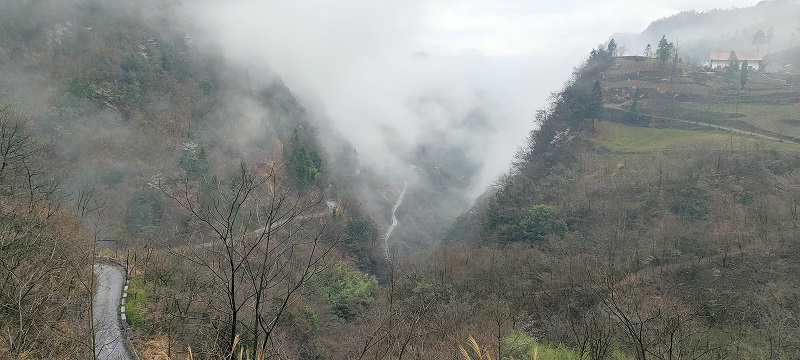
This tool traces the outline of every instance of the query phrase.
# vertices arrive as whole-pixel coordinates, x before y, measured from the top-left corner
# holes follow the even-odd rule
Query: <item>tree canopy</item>
[[[756,45],[757,49],[757,51],[760,51],[760,46],[766,44],[768,40],[767,41],[767,36],[765,32],[762,30],[758,30],[754,35],[752,40],[752,44]]]
[[[741,66],[741,70],[740,81],[741,89],[744,89],[747,83],[748,79],[748,77],[749,65],[747,60],[744,60],[744,61]]]
[[[657,58],[663,63],[670,59],[673,53],[675,47],[674,43],[667,41],[665,34],[659,42],[656,52]]]
[[[617,48],[617,44],[615,40],[612,38],[609,42],[607,46],[607,50],[613,57],[616,53]]]
[[[738,70],[740,65],[739,60],[735,52],[736,51],[731,51],[729,55],[729,71],[732,72]]]

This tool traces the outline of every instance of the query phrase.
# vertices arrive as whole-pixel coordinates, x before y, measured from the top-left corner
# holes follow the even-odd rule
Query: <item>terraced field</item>
[[[738,105],[738,113],[735,117],[737,121],[742,121],[753,126],[753,127],[768,130],[777,133],[796,137],[800,137],[800,103],[788,104],[773,104],[758,102],[753,103],[743,103]],[[731,114],[735,112],[735,104],[725,103],[719,103],[707,104],[695,102],[687,102],[679,104],[684,108],[701,112],[706,112],[711,116],[722,120],[731,118]]]
[[[682,64],[673,72],[669,64],[663,64],[658,60],[639,57],[617,58],[612,68],[604,73],[602,85],[608,106],[625,109],[631,104],[635,89],[643,90],[638,107],[642,114],[676,119],[680,122],[691,121],[734,129],[786,140],[800,139],[800,84],[794,84],[778,75],[771,75],[754,72],[750,73],[746,87],[740,90],[738,73],[733,76],[723,71],[709,71]],[[666,124],[658,124],[662,129],[635,127],[618,124],[603,123],[599,126],[598,144],[612,151],[632,152],[659,149],[684,149],[698,146],[737,147],[731,143],[739,143],[741,148],[752,148],[758,144],[762,147],[796,151],[796,145],[765,139],[759,139],[740,134],[732,134],[707,127],[690,130],[676,124],[675,128],[663,129]],[[666,127],[673,127],[667,122]]]
[[[623,152],[630,153],[663,150],[689,150],[702,148],[740,150],[753,150],[772,149],[780,151],[800,151],[800,144],[758,139],[747,136],[705,129],[689,130],[640,127],[611,122],[601,122],[596,125],[597,134],[594,138],[597,145],[614,152]]]
[[[670,86],[669,81],[635,80],[628,81],[610,82],[602,84],[606,90],[625,88],[636,88],[653,90],[662,95],[667,95],[669,92],[683,94],[707,96],[712,94],[712,89],[702,85],[694,83],[674,83]]]
[[[661,72],[664,70],[664,66],[661,62],[654,59],[635,58],[631,57],[632,58],[618,58],[612,68],[605,73],[609,75],[623,75],[646,72],[653,73]]]

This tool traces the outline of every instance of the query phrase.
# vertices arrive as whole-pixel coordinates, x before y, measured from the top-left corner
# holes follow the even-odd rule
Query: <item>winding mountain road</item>
[[[384,237],[385,248],[386,258],[390,260],[391,258],[388,241],[392,233],[396,227],[399,223],[396,217],[396,212],[402,202],[406,192],[408,184],[408,182],[404,180],[404,187],[400,194],[397,201],[392,210],[392,223],[389,228],[388,228]]]
[[[105,360],[130,360],[124,344],[124,335],[118,320],[118,311],[125,281],[123,273],[115,266],[108,264],[96,263],[93,268],[97,283],[96,290],[93,301],[93,322],[95,330],[95,353],[98,359]]]
[[[99,262],[94,265],[93,269],[96,280],[96,288],[93,300],[93,322],[95,330],[95,354],[99,360],[131,360],[125,346],[125,335],[120,325],[119,316],[120,301],[125,283],[125,274],[116,266]],[[252,234],[259,234],[280,226],[291,220],[299,221],[311,219],[331,214],[338,205],[336,201],[326,200],[327,211],[277,221],[252,232]],[[184,246],[184,248],[211,247],[216,242],[206,242],[200,244]],[[395,211],[402,199],[405,188],[400,199],[395,207]]]
[[[95,353],[99,360],[130,360],[125,347],[125,340],[118,316],[123,289],[125,285],[125,276],[116,266],[97,262],[94,266],[94,273],[97,281],[93,302],[93,321],[95,329]],[[250,234],[260,234],[282,225],[291,220],[305,220],[329,214],[336,205],[336,202],[328,202],[329,211],[296,217],[275,222],[254,231]],[[175,248],[170,248],[170,252],[180,249],[209,248],[219,244],[219,240],[190,245],[185,245]]]

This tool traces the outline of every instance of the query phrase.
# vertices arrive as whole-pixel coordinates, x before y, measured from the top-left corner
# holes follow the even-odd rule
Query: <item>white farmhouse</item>
[[[758,54],[740,52],[735,52],[740,64],[747,60],[750,70],[760,70],[763,59],[763,56]],[[728,67],[730,58],[730,52],[716,52],[711,54],[710,59],[710,67],[713,69],[719,69]]]

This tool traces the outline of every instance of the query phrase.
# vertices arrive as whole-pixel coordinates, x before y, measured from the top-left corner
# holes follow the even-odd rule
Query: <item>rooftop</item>
[[[763,56],[759,54],[755,53],[735,52],[737,59],[740,61],[748,60],[749,61],[763,61]],[[710,55],[710,60],[715,61],[730,61],[730,52],[715,52]]]

